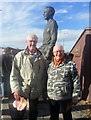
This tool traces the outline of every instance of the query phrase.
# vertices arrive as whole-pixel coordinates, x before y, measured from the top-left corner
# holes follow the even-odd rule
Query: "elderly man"
[[[53,53],[54,57],[52,62],[49,64],[48,73],[47,90],[48,95],[50,102],[50,106],[51,120],[59,120],[59,115],[60,109],[63,115],[64,120],[72,120],[71,107],[72,109],[72,101],[74,101],[74,103],[77,103],[78,99],[78,97],[80,94],[80,82],[77,69],[75,63],[73,61],[69,61],[64,58],[64,51],[62,46],[60,45],[55,45],[53,49]]]
[[[45,60],[42,55],[40,51],[36,48],[36,45],[38,41],[38,39],[36,35],[28,35],[26,40],[27,48],[25,50],[21,51],[17,54],[16,55],[13,62],[10,78],[10,84],[13,95],[15,100],[18,101],[19,101],[21,96],[23,96],[25,98],[29,98],[29,120],[37,120],[37,115],[38,115],[37,111],[38,99],[42,93],[43,90],[45,86],[45,73],[46,75],[45,66]],[[23,120],[23,117],[24,113],[22,110],[20,115],[20,110],[15,116],[17,118],[14,118],[14,117],[15,112],[12,116],[12,119],[15,120]]]
[[[46,58],[49,60],[51,60],[52,56],[52,51],[53,47],[55,44],[57,40],[57,37],[58,27],[57,23],[53,18],[55,11],[53,7],[49,6],[48,6],[46,7],[45,7],[44,12],[43,16],[44,14],[44,19],[47,20],[47,24],[44,30],[43,35],[43,44],[40,48],[41,51],[45,57]]]

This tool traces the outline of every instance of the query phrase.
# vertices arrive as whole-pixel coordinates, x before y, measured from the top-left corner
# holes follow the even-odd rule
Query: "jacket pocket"
[[[57,85],[55,88],[55,92],[60,96],[67,96],[68,95],[70,91],[70,87],[69,84],[65,83],[63,84],[59,84],[57,88]]]

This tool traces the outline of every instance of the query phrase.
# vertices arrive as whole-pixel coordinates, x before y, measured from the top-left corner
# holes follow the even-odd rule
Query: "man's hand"
[[[14,97],[18,102],[20,99],[20,93],[21,92],[17,91],[15,92],[14,93]]]

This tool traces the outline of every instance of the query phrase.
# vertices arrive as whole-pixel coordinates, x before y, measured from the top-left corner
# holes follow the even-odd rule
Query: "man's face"
[[[53,54],[56,60],[58,61],[63,59],[64,57],[64,53],[63,49],[59,46],[56,46],[54,50],[53,49]]]
[[[36,48],[37,41],[38,40],[34,39],[31,35],[26,42],[28,47],[31,53],[33,49],[34,51]]]
[[[50,12],[51,14],[51,12],[50,8],[45,8],[44,10],[44,14],[43,15],[45,19],[45,20],[49,20],[51,16]]]

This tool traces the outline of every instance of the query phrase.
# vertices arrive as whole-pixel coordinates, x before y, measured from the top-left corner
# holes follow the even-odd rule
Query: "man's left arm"
[[[73,102],[74,104],[78,102],[78,98],[79,98],[81,93],[80,90],[81,86],[80,85],[80,77],[79,77],[77,68],[75,63],[73,63],[73,69],[72,73],[73,85],[73,93],[72,98],[73,96]]]

